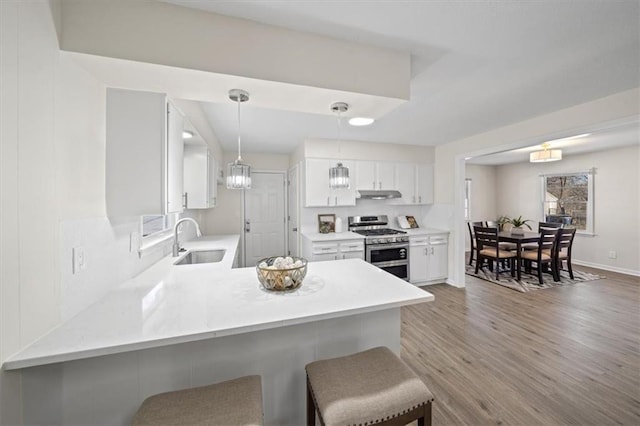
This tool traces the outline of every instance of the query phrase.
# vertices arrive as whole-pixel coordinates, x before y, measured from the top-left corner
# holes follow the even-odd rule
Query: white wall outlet
[[[140,249],[140,244],[139,233],[134,231],[130,233],[129,238],[130,236],[129,247],[129,252],[131,253],[136,252]]]
[[[617,252],[612,250],[613,251],[609,251],[609,258],[612,259],[616,259],[617,257]]]
[[[73,275],[78,273],[86,268],[86,263],[84,249],[81,245],[72,249],[73,265]]]

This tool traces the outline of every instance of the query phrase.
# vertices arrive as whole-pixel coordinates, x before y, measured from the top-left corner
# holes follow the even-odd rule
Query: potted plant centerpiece
[[[533,230],[532,229],[527,222],[531,222],[531,220],[523,219],[521,215],[516,218],[510,218],[506,216],[500,217],[500,222],[502,225],[507,223],[512,225],[511,233],[514,235],[524,235],[524,226],[526,226],[529,230]]]

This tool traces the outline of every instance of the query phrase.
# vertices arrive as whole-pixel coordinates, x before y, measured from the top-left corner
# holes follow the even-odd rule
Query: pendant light
[[[238,108],[238,157],[233,163],[229,163],[226,184],[227,189],[251,189],[251,169],[250,165],[243,163],[241,156],[241,136],[240,131],[241,127],[240,112],[240,104],[249,100],[249,93],[240,89],[233,89],[229,91],[229,97],[232,101],[237,102]]]
[[[340,162],[338,162],[336,167],[329,168],[329,187],[332,189],[348,189],[350,186],[349,169]],[[348,104],[343,102],[337,102],[331,105],[331,110],[338,113],[338,146],[340,149],[341,139],[341,113],[348,111]]]

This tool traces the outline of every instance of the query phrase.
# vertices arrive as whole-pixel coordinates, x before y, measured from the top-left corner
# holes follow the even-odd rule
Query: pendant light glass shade
[[[337,163],[337,166],[329,169],[329,184],[330,188],[335,189],[348,189],[350,186],[349,170],[346,166],[345,168],[342,163]]]
[[[332,189],[350,189],[350,184],[349,169],[339,162],[338,161],[337,166],[329,168],[329,187]],[[338,113],[338,146],[340,149],[341,139],[341,113],[348,111],[348,104],[343,102],[337,102],[331,105],[331,110]]]
[[[562,151],[558,149],[548,149],[550,145],[546,143],[542,145],[543,149],[542,151],[537,151],[530,153],[530,162],[534,163],[539,162],[547,162],[558,161],[562,159]]]
[[[240,89],[232,89],[229,93],[229,98],[233,101],[237,102],[238,106],[238,158],[233,163],[229,163],[227,172],[226,187],[229,189],[251,189],[251,166],[242,162],[241,154],[240,113],[240,104],[249,100],[249,93]]]

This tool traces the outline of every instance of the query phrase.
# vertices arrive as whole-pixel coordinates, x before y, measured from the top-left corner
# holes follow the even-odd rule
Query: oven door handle
[[[397,244],[392,244],[394,243],[387,244],[383,243],[381,244],[370,244],[366,247],[370,250],[392,249],[403,248],[409,249],[409,245],[407,243]]]
[[[393,260],[395,261],[374,262],[371,264],[373,265],[380,268],[388,267],[401,266],[408,266],[409,263],[408,260]]]

